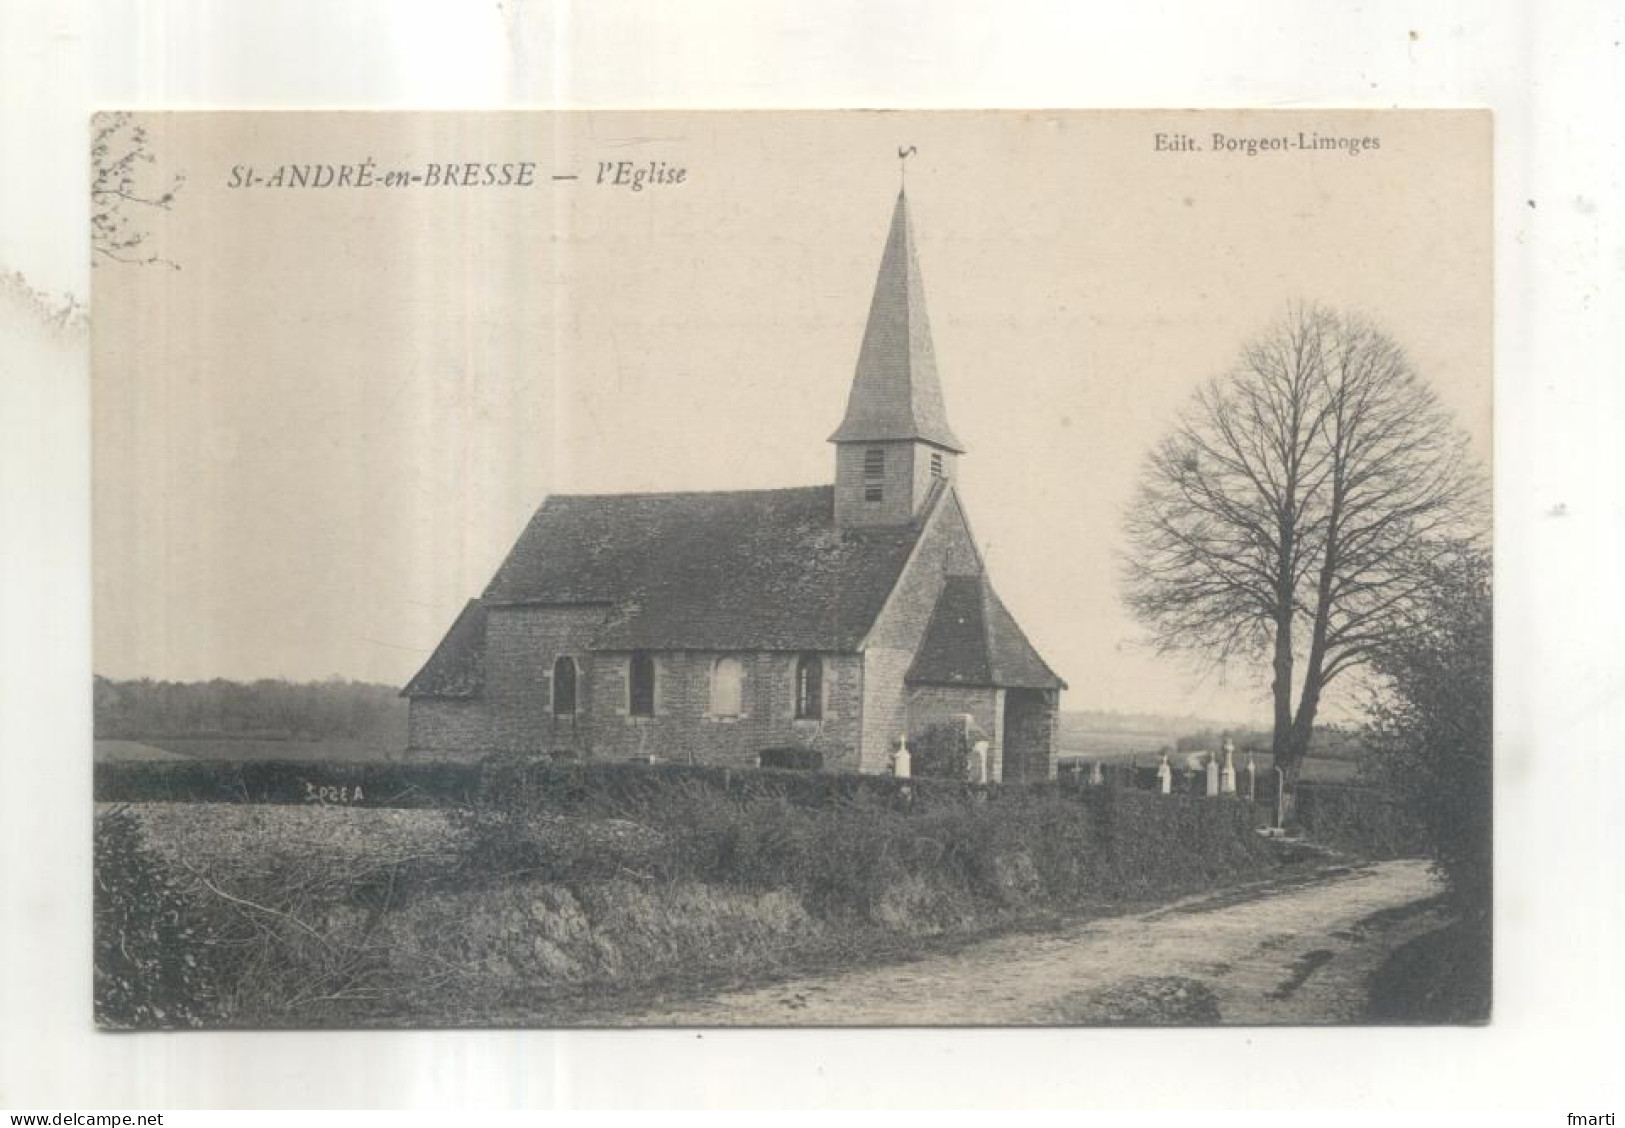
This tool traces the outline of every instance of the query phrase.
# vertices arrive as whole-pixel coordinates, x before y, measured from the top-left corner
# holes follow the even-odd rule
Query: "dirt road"
[[[618,1016],[626,1024],[699,1026],[737,1025],[1132,1024],[1321,1024],[1359,1021],[1366,1000],[1366,979],[1393,947],[1444,924],[1443,911],[1433,899],[1441,891],[1424,862],[1407,860],[1327,869],[1298,877],[1186,899],[1148,912],[1084,923],[1050,933],[1008,936],[913,962],[803,979]]]

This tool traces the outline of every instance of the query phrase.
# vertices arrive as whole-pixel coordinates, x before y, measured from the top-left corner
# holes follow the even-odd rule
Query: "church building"
[[[835,448],[834,483],[790,489],[618,495],[552,495],[541,505],[482,594],[468,602],[430,658],[402,692],[410,699],[409,752],[425,758],[507,752],[613,759],[652,756],[663,760],[751,767],[769,750],[803,749],[827,771],[886,772],[899,736],[968,717],[989,743],[989,778],[1007,781],[1045,780],[1054,774],[1060,679],[1035,650],[995,592],[955,485],[965,448],[948,423],[905,197],[898,194],[844,417],[829,440]]]

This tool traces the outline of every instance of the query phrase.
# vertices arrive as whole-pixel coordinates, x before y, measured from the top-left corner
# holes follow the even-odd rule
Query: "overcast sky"
[[[96,671],[110,676],[356,678],[402,684],[424,660],[465,599],[481,590],[532,511],[549,493],[762,488],[830,481],[834,450],[825,441],[841,417],[898,182],[897,146],[909,144],[908,193],[949,418],[968,448],[960,485],[1000,593],[1046,658],[1071,684],[1064,706],[1261,717],[1263,682],[1239,671],[1224,685],[1144,652],[1120,604],[1114,553],[1140,461],[1190,394],[1296,298],[1365,312],[1398,338],[1489,461],[1491,352],[1489,117],[1478,113],[734,114],[195,116],[151,117],[152,178],[186,175],[172,211],[141,216],[156,249],[181,267],[103,265],[95,274]],[[371,157],[375,174],[445,162],[537,162],[533,187],[298,189],[229,187],[235,165],[269,177],[281,163],[359,163]],[[1212,134],[1295,139],[1299,133],[1380,139],[1377,150],[1212,152]],[[596,183],[600,161],[685,168],[684,183],[633,190]],[[1156,152],[1155,134],[1190,134],[1204,151]]]

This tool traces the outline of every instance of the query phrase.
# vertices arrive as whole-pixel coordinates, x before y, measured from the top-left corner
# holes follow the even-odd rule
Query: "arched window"
[[[632,716],[653,716],[655,711],[656,669],[652,656],[645,652],[636,652],[631,657],[629,665],[628,691],[629,695],[629,710]]]
[[[555,716],[572,715],[577,711],[577,668],[574,658],[567,656],[559,656],[553,665],[552,690],[552,711]]]
[[[721,657],[714,663],[712,671],[710,713],[719,717],[736,717],[742,714],[744,669],[741,661],[734,657]]]
[[[814,653],[803,653],[797,657],[795,679],[795,718],[800,719],[821,719],[823,700],[823,674],[821,657]]]

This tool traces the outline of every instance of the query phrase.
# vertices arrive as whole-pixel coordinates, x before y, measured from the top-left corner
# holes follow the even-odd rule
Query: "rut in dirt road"
[[[980,1025],[1335,1024],[1361,1021],[1368,977],[1395,946],[1445,923],[1439,884],[1423,861],[1404,860],[1326,869],[1291,884],[1273,883],[1187,899],[1144,913],[1083,923],[1048,934],[1009,936],[904,964],[808,978],[620,1015],[610,1024],[705,1026],[744,1025]]]

